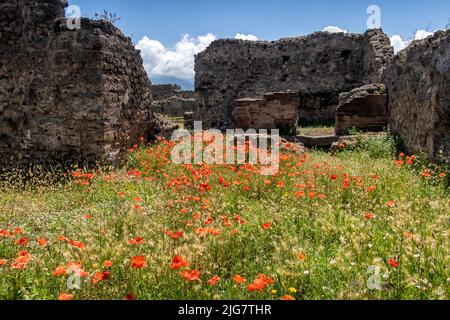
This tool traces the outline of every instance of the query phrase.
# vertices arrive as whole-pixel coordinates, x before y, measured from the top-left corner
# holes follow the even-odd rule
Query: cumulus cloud
[[[250,34],[247,35],[238,33],[235,35],[235,39],[241,40],[256,41],[259,39],[254,35]]]
[[[391,43],[391,44],[394,48],[394,52],[397,53],[402,50],[404,49],[411,44],[413,40],[406,40],[402,39],[402,37],[398,35],[394,35],[390,37]],[[418,30],[414,36],[414,40],[422,40],[430,36],[434,35],[435,32],[429,32],[425,30]]]
[[[347,30],[345,30],[335,26],[328,26],[323,29],[323,32],[334,33],[348,33]]]
[[[410,43],[412,41],[404,41],[401,36],[397,35],[395,35],[390,37],[391,45],[393,46],[395,54],[402,50],[406,48]]]
[[[217,37],[211,33],[196,37],[192,37],[187,34],[183,36],[173,49],[165,47],[161,42],[151,39],[146,36],[141,39],[136,46],[137,49],[141,50],[141,54],[144,61],[144,67],[150,76],[169,76],[184,80],[192,80],[194,77],[194,62],[196,54],[206,49]]]

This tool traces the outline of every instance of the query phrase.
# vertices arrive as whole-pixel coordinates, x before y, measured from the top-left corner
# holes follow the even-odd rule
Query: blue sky
[[[292,0],[229,0],[225,1],[185,0],[156,1],[151,0],[69,0],[70,4],[81,7],[82,16],[93,17],[95,12],[100,12],[104,9],[117,14],[123,19],[116,24],[137,44],[145,37],[152,41],[156,41],[163,45],[167,56],[176,51],[176,46],[185,34],[192,36],[187,40],[198,45],[201,41],[197,37],[211,33],[215,38],[234,37],[237,33],[254,35],[261,40],[274,40],[282,37],[302,35],[322,30],[327,26],[336,26],[351,32],[364,32],[367,28],[367,6],[375,4],[381,8],[381,21],[383,29],[389,36],[398,35],[405,41],[414,37],[417,30],[433,31],[445,28],[450,16],[450,0],[440,0],[421,1],[413,0],[343,0],[339,1],[323,0],[310,1]],[[149,71],[153,70],[151,66],[154,52],[143,60],[147,60]],[[178,78],[192,82],[186,74]],[[177,77],[174,71],[165,76]],[[152,48],[156,44],[147,42]]]

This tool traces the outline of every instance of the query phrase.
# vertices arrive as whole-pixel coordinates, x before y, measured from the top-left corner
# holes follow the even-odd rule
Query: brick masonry
[[[287,133],[295,131],[298,120],[299,113],[298,110],[299,100],[296,92],[282,92],[278,93],[269,93],[258,99],[239,99],[235,101],[236,108],[235,112],[236,118],[236,127],[240,129],[279,129]]]

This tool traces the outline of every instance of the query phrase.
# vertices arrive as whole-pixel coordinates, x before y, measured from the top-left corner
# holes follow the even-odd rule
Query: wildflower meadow
[[[0,195],[0,299],[79,300],[189,299],[280,300],[360,299],[448,299],[450,292],[450,247],[449,243],[450,207],[447,170],[444,165],[431,165],[420,157],[399,153],[387,135],[369,140],[362,139],[356,148],[343,146],[334,154],[318,150],[304,150],[294,144],[282,143],[279,172],[272,176],[262,176],[258,165],[188,164],[176,165],[171,162],[171,151],[176,143],[161,138],[154,144],[135,145],[129,152],[127,163],[120,169],[54,171],[8,172],[3,174]]]

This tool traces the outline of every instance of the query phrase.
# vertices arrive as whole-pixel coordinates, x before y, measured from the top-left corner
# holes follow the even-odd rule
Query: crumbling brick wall
[[[150,105],[151,101],[150,82],[142,64],[142,59],[130,40],[123,35],[121,31],[108,22],[82,19],[80,30],[70,30],[64,15],[65,0],[7,0],[0,4],[0,93],[0,161],[4,165],[19,161],[31,161],[66,160],[82,163],[98,162],[116,164],[120,162],[129,146],[137,142],[144,133],[151,119]]]
[[[393,57],[393,49],[387,36],[380,30],[370,30],[363,34],[335,34],[320,32],[308,36],[282,39],[274,42],[234,40],[230,39],[214,41],[205,51],[197,55],[195,66],[196,76],[195,85],[198,102],[197,120],[202,120],[211,126],[221,128],[234,127],[235,121],[233,112],[235,99],[256,97],[268,92],[293,90],[300,94],[300,122],[334,122],[334,113],[338,104],[339,94],[367,84],[380,82],[385,65]]]
[[[152,85],[152,92],[153,96],[152,109],[155,112],[163,114],[172,117],[183,117],[184,113],[189,112],[194,112],[197,106],[194,91],[184,91],[180,86],[173,84],[165,84],[163,85]]]
[[[236,109],[235,113],[236,119],[236,127],[240,129],[280,129],[281,134],[290,134],[295,131],[298,120],[298,110],[299,100],[296,92],[282,92],[278,93],[267,93],[261,98],[254,99],[250,98],[235,100]]]
[[[442,151],[447,160],[450,159],[450,30],[438,32],[433,36],[423,40],[416,41],[396,55],[394,59],[387,69],[385,80],[388,90],[389,97],[388,110],[388,116],[391,129],[401,137],[405,145],[413,152],[426,151],[432,158],[437,158]]]
[[[382,84],[370,84],[355,89],[350,92],[341,94],[340,99],[340,103],[336,112],[336,122],[335,131],[337,135],[343,135],[348,134],[350,129],[355,128],[362,131],[367,131],[376,132],[385,130],[388,126],[387,117],[387,100],[386,87]]]

